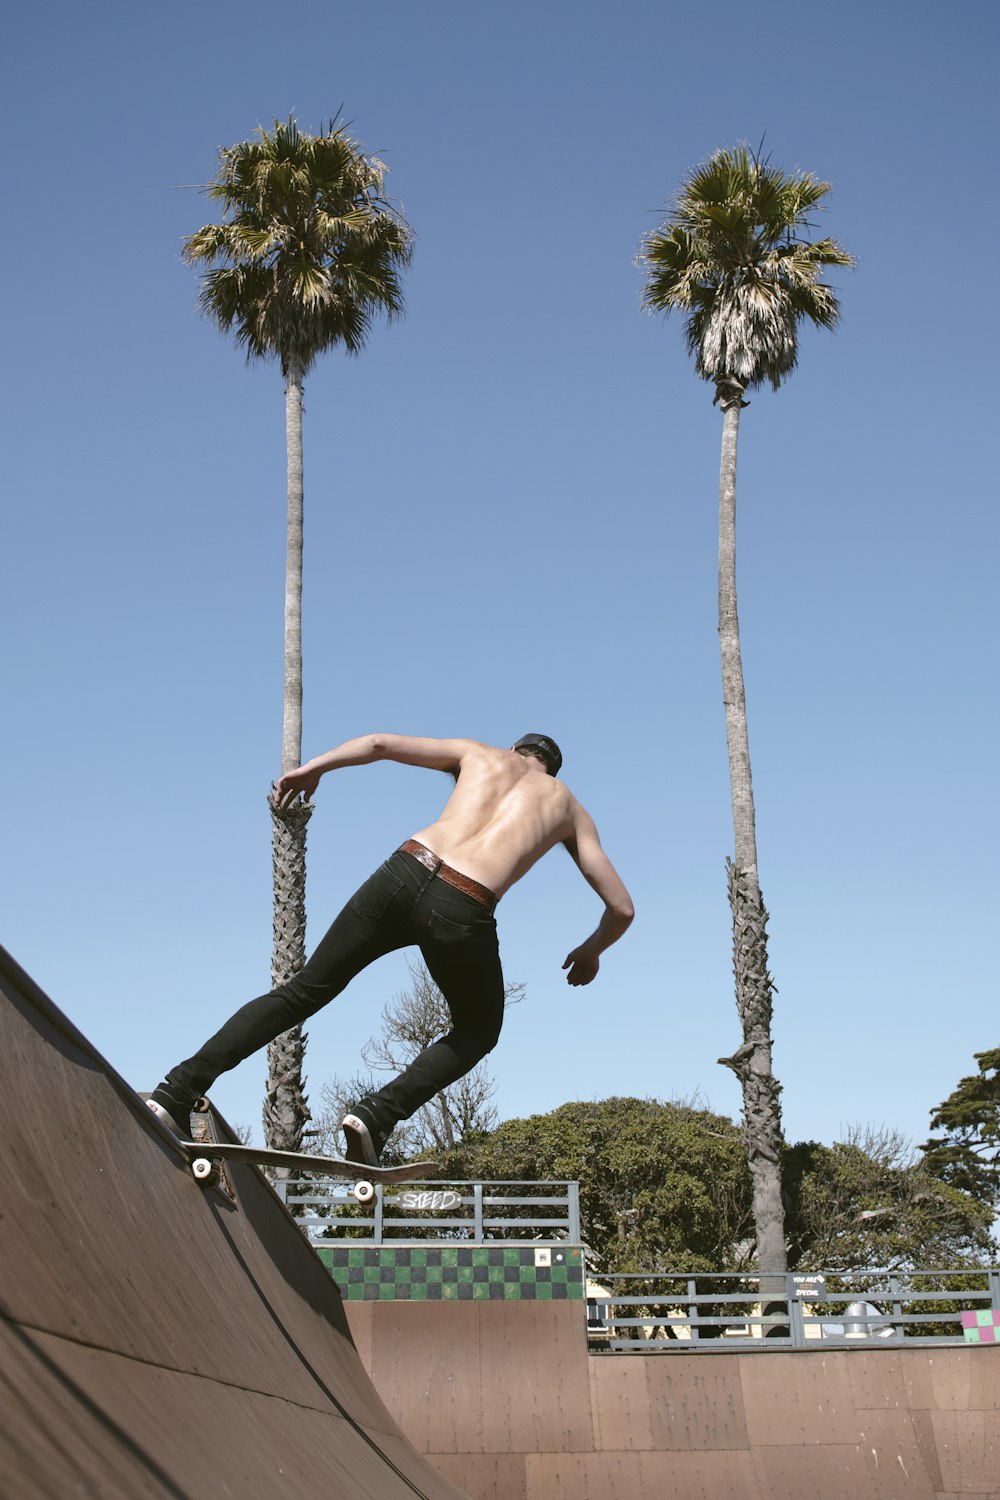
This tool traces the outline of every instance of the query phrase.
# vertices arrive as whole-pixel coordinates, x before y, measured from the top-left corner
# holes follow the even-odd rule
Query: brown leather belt
[[[446,883],[462,892],[492,911],[499,898],[487,887],[450,867],[432,851],[413,839],[409,839],[400,846],[400,852],[406,852],[415,858],[428,870]]]

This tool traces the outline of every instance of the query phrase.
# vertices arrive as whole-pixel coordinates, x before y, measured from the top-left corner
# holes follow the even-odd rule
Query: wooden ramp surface
[[[757,1500],[1000,1500],[1000,1347],[892,1348],[742,1354],[588,1356],[580,1303],[350,1303],[348,1327],[336,1288],[255,1168],[230,1168],[239,1204],[196,1184],[176,1143],[79,1033],[0,948],[0,1496],[8,1500],[321,1500],[462,1500]]]
[[[60,1500],[68,1496],[110,1500],[325,1500],[331,1496],[354,1500],[461,1500],[461,1493],[411,1447],[372,1386],[350,1337],[336,1288],[259,1172],[246,1164],[229,1168],[239,1204],[194,1182],[183,1153],[136,1096],[4,951],[0,949],[0,1492],[6,1500]]]

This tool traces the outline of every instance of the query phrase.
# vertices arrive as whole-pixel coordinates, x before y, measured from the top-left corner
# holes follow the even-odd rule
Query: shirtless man
[[[556,776],[563,760],[557,745],[546,735],[526,734],[507,751],[471,740],[371,734],[348,741],[279,778],[274,795],[279,807],[313,795],[323,774],[384,759],[452,773],[457,783],[439,819],[407,840],[354,894],[302,970],[292,980],[244,1006],[193,1057],[173,1068],[149,1099],[151,1109],[186,1137],[191,1106],[219,1076],[286,1030],[312,1016],[377,957],[416,944],[450,1011],[453,1029],[426,1049],[390,1084],[355,1103],[342,1122],[349,1158],[375,1165],[392,1128],[470,1070],[497,1044],[503,1018],[504,990],[493,910],[504,893],[556,844],[563,843],[605,906],[596,930],[568,955],[563,965],[570,985],[590,984],[598,972],[600,955],[624,934],[634,917],[630,896],[602,848],[594,822]]]

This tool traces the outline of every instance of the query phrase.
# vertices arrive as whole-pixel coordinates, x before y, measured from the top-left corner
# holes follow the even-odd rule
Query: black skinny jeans
[[[245,1005],[192,1057],[172,1070],[165,1081],[182,1097],[203,1095],[217,1078],[288,1029],[312,1016],[345,988],[358,973],[383,954],[417,944],[431,976],[446,1000],[454,1024],[447,1034],[422,1051],[399,1077],[368,1098],[377,1124],[387,1131],[474,1067],[498,1042],[505,999],[495,920],[487,907],[438,878],[410,854],[397,851],[362,885],[340,913],[305,966],[293,979]]]

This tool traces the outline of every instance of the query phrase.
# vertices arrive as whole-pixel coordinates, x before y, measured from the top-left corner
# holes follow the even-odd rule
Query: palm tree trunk
[[[281,773],[301,764],[302,724],[302,665],[301,618],[303,535],[302,399],[303,379],[302,369],[291,364],[286,371],[287,531],[284,643],[284,680]],[[305,861],[306,827],[313,808],[301,804],[279,811],[270,800],[272,820],[272,843],[274,898],[272,985],[284,983],[302,968],[305,962]],[[269,1044],[267,1087],[263,1113],[266,1146],[286,1150],[301,1150],[305,1124],[311,1116],[304,1092],[303,1067],[306,1039],[301,1026],[296,1026]]]
[[[753,796],[736,592],[736,471],[740,414],[744,389],[740,382],[729,377],[716,381],[717,397],[724,413],[720,474],[718,599],[720,643],[730,773],[735,859],[726,863],[733,924],[733,959],[737,1006],[744,1042],[733,1057],[718,1060],[738,1074],[742,1086],[745,1137],[753,1189],[758,1269],[783,1273],[787,1268],[781,1183],[781,1135],[780,1086],[772,1072],[771,1031],[773,980],[767,965],[766,916],[759,885]],[[784,1278],[761,1278],[765,1316],[786,1317],[779,1304],[784,1291]]]
[[[290,366],[286,374],[286,401],[287,528],[284,621],[284,669],[283,724],[281,769],[282,774],[301,765],[302,722],[302,643],[301,628],[304,496],[302,434],[303,375],[300,367]]]

